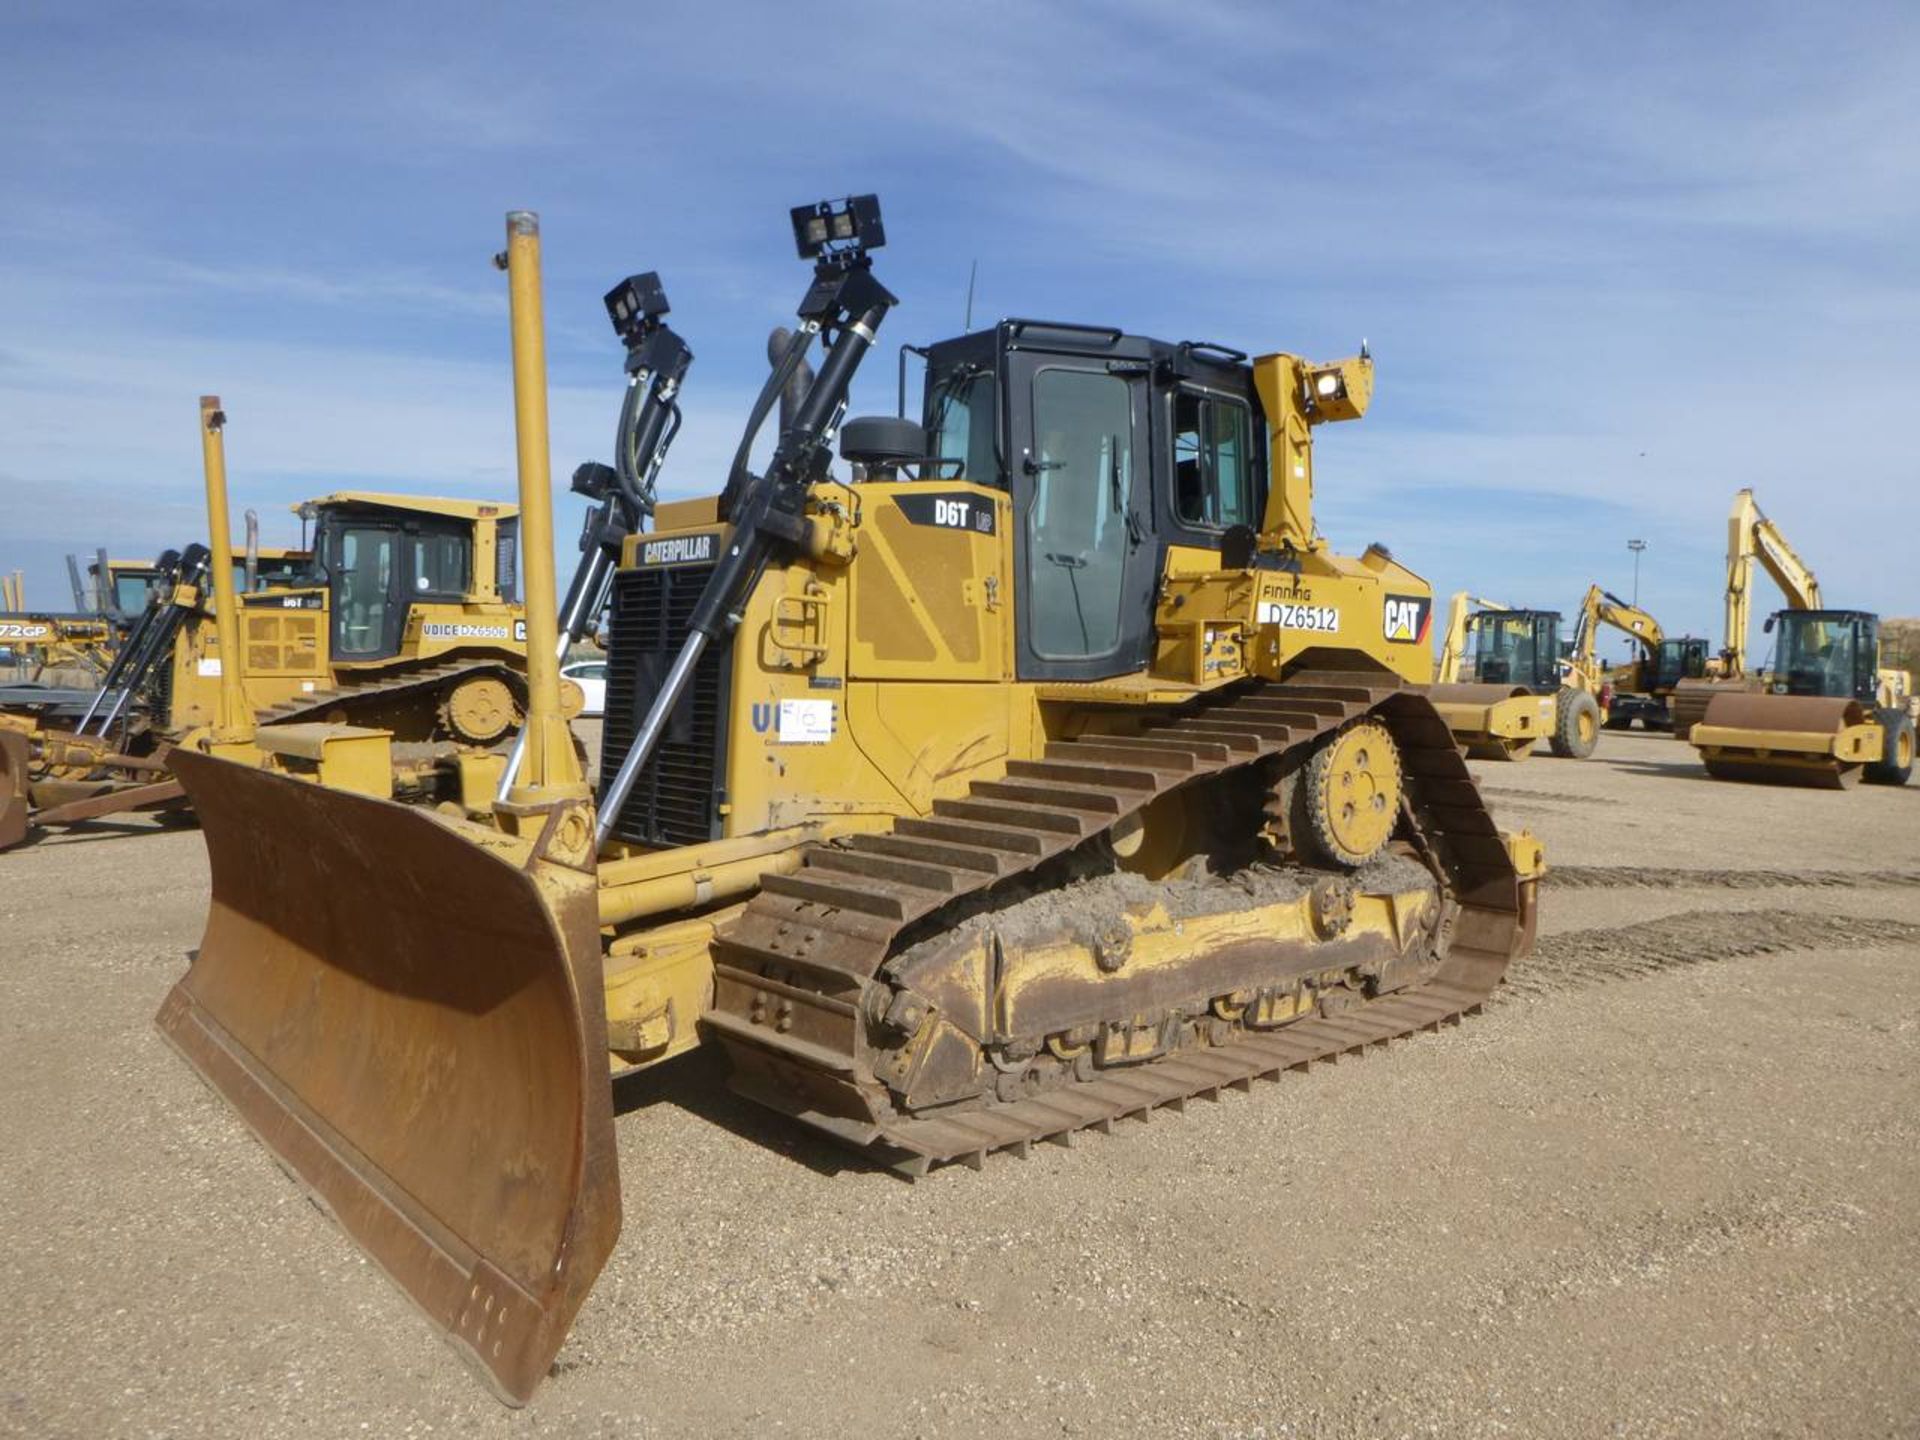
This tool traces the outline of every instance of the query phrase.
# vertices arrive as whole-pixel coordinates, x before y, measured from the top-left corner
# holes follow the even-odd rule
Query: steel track
[[[378,704],[422,690],[437,692],[439,688],[472,675],[495,672],[506,681],[523,707],[526,701],[526,677],[498,659],[462,659],[361,682],[349,682],[278,703],[260,712],[256,721],[263,726],[319,719],[337,709],[353,710],[371,703]],[[440,729],[440,721],[436,713],[434,727]]]
[[[889,831],[809,849],[795,874],[766,877],[762,891],[717,939],[716,998],[706,1024],[730,1055],[736,1088],[910,1174],[953,1160],[977,1165],[993,1150],[1015,1151],[1136,1116],[1452,1022],[1478,1009],[1532,939],[1533,883],[1522,881],[1445,724],[1426,697],[1382,673],[1316,671],[1275,683],[1253,683],[1155,718],[1137,737],[1089,736],[1049,744],[1042,760],[1012,762],[1003,779],[975,782],[963,798],[935,802],[930,818],[900,818]],[[1109,1068],[1027,1098],[922,1116],[902,1112],[871,1071],[865,1000],[905,933],[940,929],[942,909],[1032,872],[1181,786],[1305,749],[1362,714],[1386,723],[1400,750],[1415,839],[1444,877],[1440,964],[1425,980],[1331,1014],[1315,1013],[1273,1031],[1236,1030],[1227,1044],[1179,1048],[1154,1061]]]

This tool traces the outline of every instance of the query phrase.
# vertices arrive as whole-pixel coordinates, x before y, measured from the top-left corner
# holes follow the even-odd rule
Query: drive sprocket
[[[1355,870],[1383,853],[1394,835],[1403,787],[1400,758],[1392,736],[1378,720],[1364,716],[1342,727],[1315,749],[1291,779],[1288,837],[1304,859]]]

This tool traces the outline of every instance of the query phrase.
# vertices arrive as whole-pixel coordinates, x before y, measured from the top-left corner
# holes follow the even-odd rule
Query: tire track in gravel
[[[1667,890],[1699,888],[1755,889],[1786,888],[1836,889],[1920,886],[1920,870],[1863,870],[1833,871],[1753,869],[1726,870],[1616,866],[1550,866],[1544,882],[1553,888],[1582,889],[1623,887]]]
[[[1505,800],[1534,800],[1551,803],[1566,803],[1584,806],[1613,806],[1621,803],[1617,798],[1550,790],[1496,785],[1481,781],[1479,787],[1482,794]]]
[[[1833,947],[1862,948],[1920,947],[1920,924],[1869,917],[1820,914],[1790,910],[1724,911],[1698,909],[1622,927],[1573,931],[1540,941],[1532,957],[1516,962],[1495,998],[1518,998],[1600,985],[1717,961]]]

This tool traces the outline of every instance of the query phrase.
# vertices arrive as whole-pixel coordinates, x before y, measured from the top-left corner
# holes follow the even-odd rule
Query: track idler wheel
[[[1403,791],[1401,762],[1395,743],[1383,723],[1363,717],[1338,730],[1309,757],[1291,781],[1290,837],[1305,859],[1344,868],[1358,868],[1383,853],[1393,836]]]
[[[495,676],[481,675],[463,680],[447,694],[441,705],[441,720],[448,731],[461,741],[476,745],[488,745],[500,740],[521,721],[520,709],[512,690],[505,681]]]

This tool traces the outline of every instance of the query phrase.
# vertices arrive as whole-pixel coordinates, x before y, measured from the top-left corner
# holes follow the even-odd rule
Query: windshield
[[[1701,678],[1705,671],[1705,644],[1697,639],[1682,638],[1663,641],[1659,648],[1655,669],[1655,684],[1671,685],[1683,678]]]
[[[1856,684],[1856,631],[1852,619],[1835,619],[1813,614],[1782,613],[1778,618],[1776,675],[1791,694],[1839,697],[1853,695]]]
[[[1470,678],[1484,683],[1532,686],[1543,683],[1541,671],[1552,674],[1556,637],[1540,623],[1543,618],[1524,612],[1483,612],[1471,617]]]
[[[928,427],[934,438],[933,453],[944,460],[959,462],[959,474],[980,483],[993,484],[998,480],[995,453],[995,389],[993,372],[963,365],[941,377],[932,392]],[[942,476],[953,477],[953,465],[941,466]]]
[[[114,608],[125,614],[137,614],[145,609],[149,599],[151,582],[147,574],[115,574],[113,581]]]

